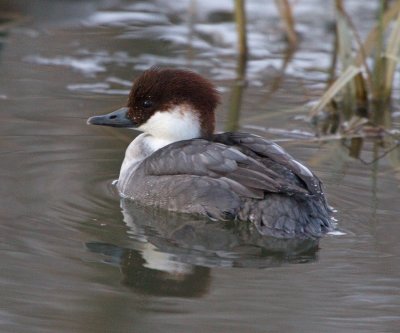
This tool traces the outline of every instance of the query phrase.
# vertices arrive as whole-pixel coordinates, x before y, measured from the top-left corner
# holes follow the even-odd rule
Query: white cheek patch
[[[141,125],[138,129],[155,137],[172,142],[195,138],[200,137],[201,134],[200,123],[199,119],[196,113],[191,110],[189,106],[174,106],[171,110],[155,112],[145,123]]]

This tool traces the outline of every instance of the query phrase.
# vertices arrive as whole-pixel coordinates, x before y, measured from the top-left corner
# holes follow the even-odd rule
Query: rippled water
[[[249,1],[249,27],[251,51],[239,127],[277,140],[295,156],[312,167],[325,183],[329,202],[335,209],[340,233],[326,236],[319,242],[281,242],[260,237],[247,225],[217,223],[145,209],[128,202],[121,202],[112,185],[118,174],[125,147],[136,133],[130,131],[86,126],[86,117],[107,112],[124,104],[131,80],[142,70],[153,64],[190,67],[214,80],[223,94],[224,103],[218,115],[218,128],[223,131],[236,70],[234,26],[229,18],[231,1],[206,2],[32,1],[28,7],[17,2],[3,13],[19,11],[21,19],[13,17],[0,39],[0,241],[0,332],[284,332],[397,332],[400,322],[399,206],[400,150],[389,139],[385,146],[377,140],[365,140],[360,159],[350,157],[346,143],[336,139],[324,142],[312,140],[313,130],[306,121],[308,103],[319,96],[325,84],[331,44],[327,2],[315,11],[315,0],[304,0],[297,6],[298,28],[302,35],[302,45],[284,67],[285,45],[273,2]],[[350,1],[350,10],[363,13],[358,22],[364,34],[375,9],[362,2]],[[399,128],[399,111],[391,126]],[[376,163],[369,163],[386,152]],[[279,78],[284,68],[284,79]]]

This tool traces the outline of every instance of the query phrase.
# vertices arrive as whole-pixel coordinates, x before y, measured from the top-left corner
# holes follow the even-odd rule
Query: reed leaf
[[[355,66],[361,66],[365,61],[365,57],[371,54],[372,50],[376,47],[380,27],[384,29],[382,30],[386,30],[392,20],[396,18],[396,17],[400,12],[400,1],[395,1],[391,7],[385,12],[380,23],[379,21],[369,33],[362,46],[357,54],[355,62]]]
[[[352,47],[352,39],[351,30],[349,25],[347,19],[343,6],[342,1],[336,0],[336,25],[338,42],[339,56],[341,62],[344,68],[346,68],[353,64]]]
[[[383,84],[383,88],[384,98],[386,99],[390,98],[391,94],[394,74],[399,60],[400,42],[400,14],[399,12],[397,19],[389,37],[387,47],[384,56],[386,59],[385,76]]]
[[[297,35],[295,29],[295,22],[294,20],[291,6],[288,0],[275,0],[276,4],[282,20],[284,24],[286,35],[291,46],[294,47],[297,45],[298,40]]]
[[[351,31],[351,26],[348,20],[343,4],[343,0],[336,0],[336,24],[338,43],[339,57],[344,71],[350,66],[354,63],[352,45],[353,37]],[[343,109],[345,118],[348,119],[351,117],[352,110],[354,110],[356,106],[356,90],[354,82],[349,81],[347,85],[343,87]]]
[[[383,94],[383,81],[385,69],[385,58],[382,56],[384,48],[383,49],[384,35],[385,29],[383,19],[385,7],[385,0],[380,0],[379,12],[378,13],[377,34],[374,47],[375,51],[374,58],[374,68],[371,79],[373,84],[371,93],[372,95],[373,101],[381,101]]]
[[[312,109],[310,112],[310,116],[313,117],[324,108],[327,104],[331,102],[338,92],[342,90],[351,80],[361,72],[361,68],[350,65],[334,82],[329,88],[323,95],[319,101]]]
[[[366,82],[361,72],[355,76],[354,81],[356,93],[356,100],[357,112],[359,116],[366,117],[368,116],[369,102],[368,95],[368,91],[367,87]]]

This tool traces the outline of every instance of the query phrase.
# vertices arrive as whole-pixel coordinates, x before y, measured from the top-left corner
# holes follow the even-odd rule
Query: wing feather
[[[140,167],[145,174],[153,176],[180,175],[202,176],[217,179],[225,184],[239,195],[254,198],[262,198],[264,192],[275,193],[284,193],[288,195],[312,193],[307,186],[301,186],[301,182],[288,180],[285,174],[275,168],[271,168],[271,163],[263,163],[262,158],[269,158],[273,163],[286,166],[287,172],[291,172],[300,179],[307,178],[308,184],[310,183],[307,177],[316,178],[311,172],[296,161],[281,148],[272,142],[253,135],[240,133],[225,133],[220,135],[215,135],[215,141],[198,139],[176,142],[157,151],[145,160]]]

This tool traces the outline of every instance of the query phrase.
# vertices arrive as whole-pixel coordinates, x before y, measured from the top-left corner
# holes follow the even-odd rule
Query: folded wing
[[[212,141],[200,139],[176,142],[159,150],[146,159],[139,168],[148,176],[170,176],[177,175],[198,176],[218,180],[219,183],[223,183],[240,196],[262,199],[266,193],[279,193],[289,195],[298,195],[305,196],[322,194],[320,181],[312,172],[294,159],[275,143],[254,135],[243,133],[225,133],[215,135]]]

